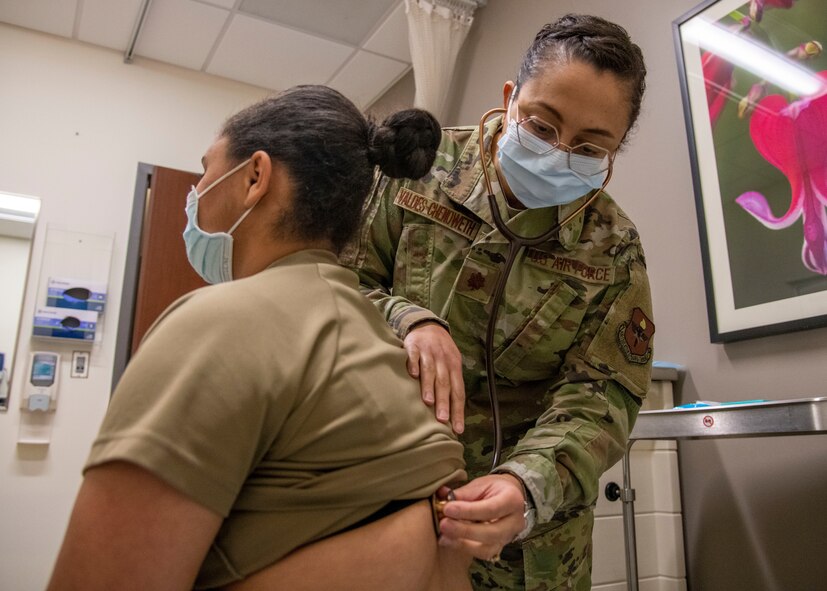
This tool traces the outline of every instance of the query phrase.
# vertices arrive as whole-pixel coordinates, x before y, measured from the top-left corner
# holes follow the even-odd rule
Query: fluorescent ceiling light
[[[733,32],[717,24],[701,19],[695,19],[680,28],[685,39],[754,74],[784,89],[801,96],[809,96],[822,92],[825,85],[821,79],[809,70],[767,47],[759,44],[747,37]]]
[[[17,222],[34,223],[40,208],[40,201],[36,198],[4,192],[0,192],[0,219]]]

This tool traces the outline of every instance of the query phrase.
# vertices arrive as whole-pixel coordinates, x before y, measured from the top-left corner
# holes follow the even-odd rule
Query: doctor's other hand
[[[479,559],[488,560],[498,556],[503,546],[513,541],[525,526],[523,488],[516,478],[505,474],[492,474],[477,478],[462,487],[453,490],[455,500],[447,502],[443,509],[444,518],[440,522],[440,537],[439,541],[441,545],[460,548]]]
[[[426,405],[434,406],[436,418],[440,421],[446,423],[450,420],[454,433],[461,434],[464,429],[464,415],[465,393],[462,372],[462,359],[461,354],[449,333],[442,325],[434,322],[425,322],[414,327],[406,336],[403,342],[408,357],[407,368],[410,375],[420,380],[421,396]]]

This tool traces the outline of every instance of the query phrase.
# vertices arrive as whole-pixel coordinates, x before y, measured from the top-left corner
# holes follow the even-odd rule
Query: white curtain
[[[458,53],[470,29],[473,19],[473,13],[479,2],[474,0],[405,0],[410,46],[415,84],[415,92],[414,107],[426,109],[440,120],[444,115],[444,110]]]

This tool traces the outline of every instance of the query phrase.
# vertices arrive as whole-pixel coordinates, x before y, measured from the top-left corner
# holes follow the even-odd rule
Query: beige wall
[[[415,89],[413,70],[411,70],[405,75],[381,97],[368,108],[367,113],[381,122],[382,119],[397,111],[409,108],[413,105]]]
[[[49,448],[17,447],[20,393],[27,363],[15,364],[11,408],[0,419],[0,590],[35,591],[45,588],[81,477],[81,468],[108,402],[127,238],[138,163],[143,162],[199,172],[200,158],[225,117],[266,93],[261,89],[145,60],[125,66],[120,53],[0,24],[0,131],[0,190],[39,196],[42,202],[22,318],[31,318],[38,283],[47,226],[80,232],[114,236],[108,302],[101,345],[93,349],[89,379],[69,379],[68,356],[62,361],[60,394]],[[16,359],[27,360],[30,348],[48,346],[30,341],[29,322],[24,321]]]
[[[827,328],[724,345],[710,344],[695,206],[671,22],[696,6],[700,0],[491,0],[477,15],[459,62],[445,124],[475,124],[483,110],[502,104],[502,83],[515,75],[521,56],[542,24],[568,12],[595,13],[623,25],[642,48],[647,59],[649,86],[637,132],[626,152],[621,155],[609,189],[638,226],[646,249],[656,316],[656,359],[683,364],[688,370],[677,391],[683,402],[697,399],[740,400],[757,398],[782,399],[824,396],[827,379]],[[827,436],[683,442],[680,447],[689,582],[693,590],[763,590],[822,589],[827,578],[823,532],[827,530]]]

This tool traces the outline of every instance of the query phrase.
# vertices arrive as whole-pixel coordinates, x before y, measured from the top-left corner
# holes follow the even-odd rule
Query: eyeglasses
[[[601,174],[610,168],[614,154],[607,149],[592,143],[586,142],[571,146],[561,142],[559,138],[559,132],[555,126],[535,116],[528,116],[516,122],[518,140],[520,145],[539,155],[546,154],[557,148],[562,148],[567,154],[569,168],[579,174],[590,176]]]

